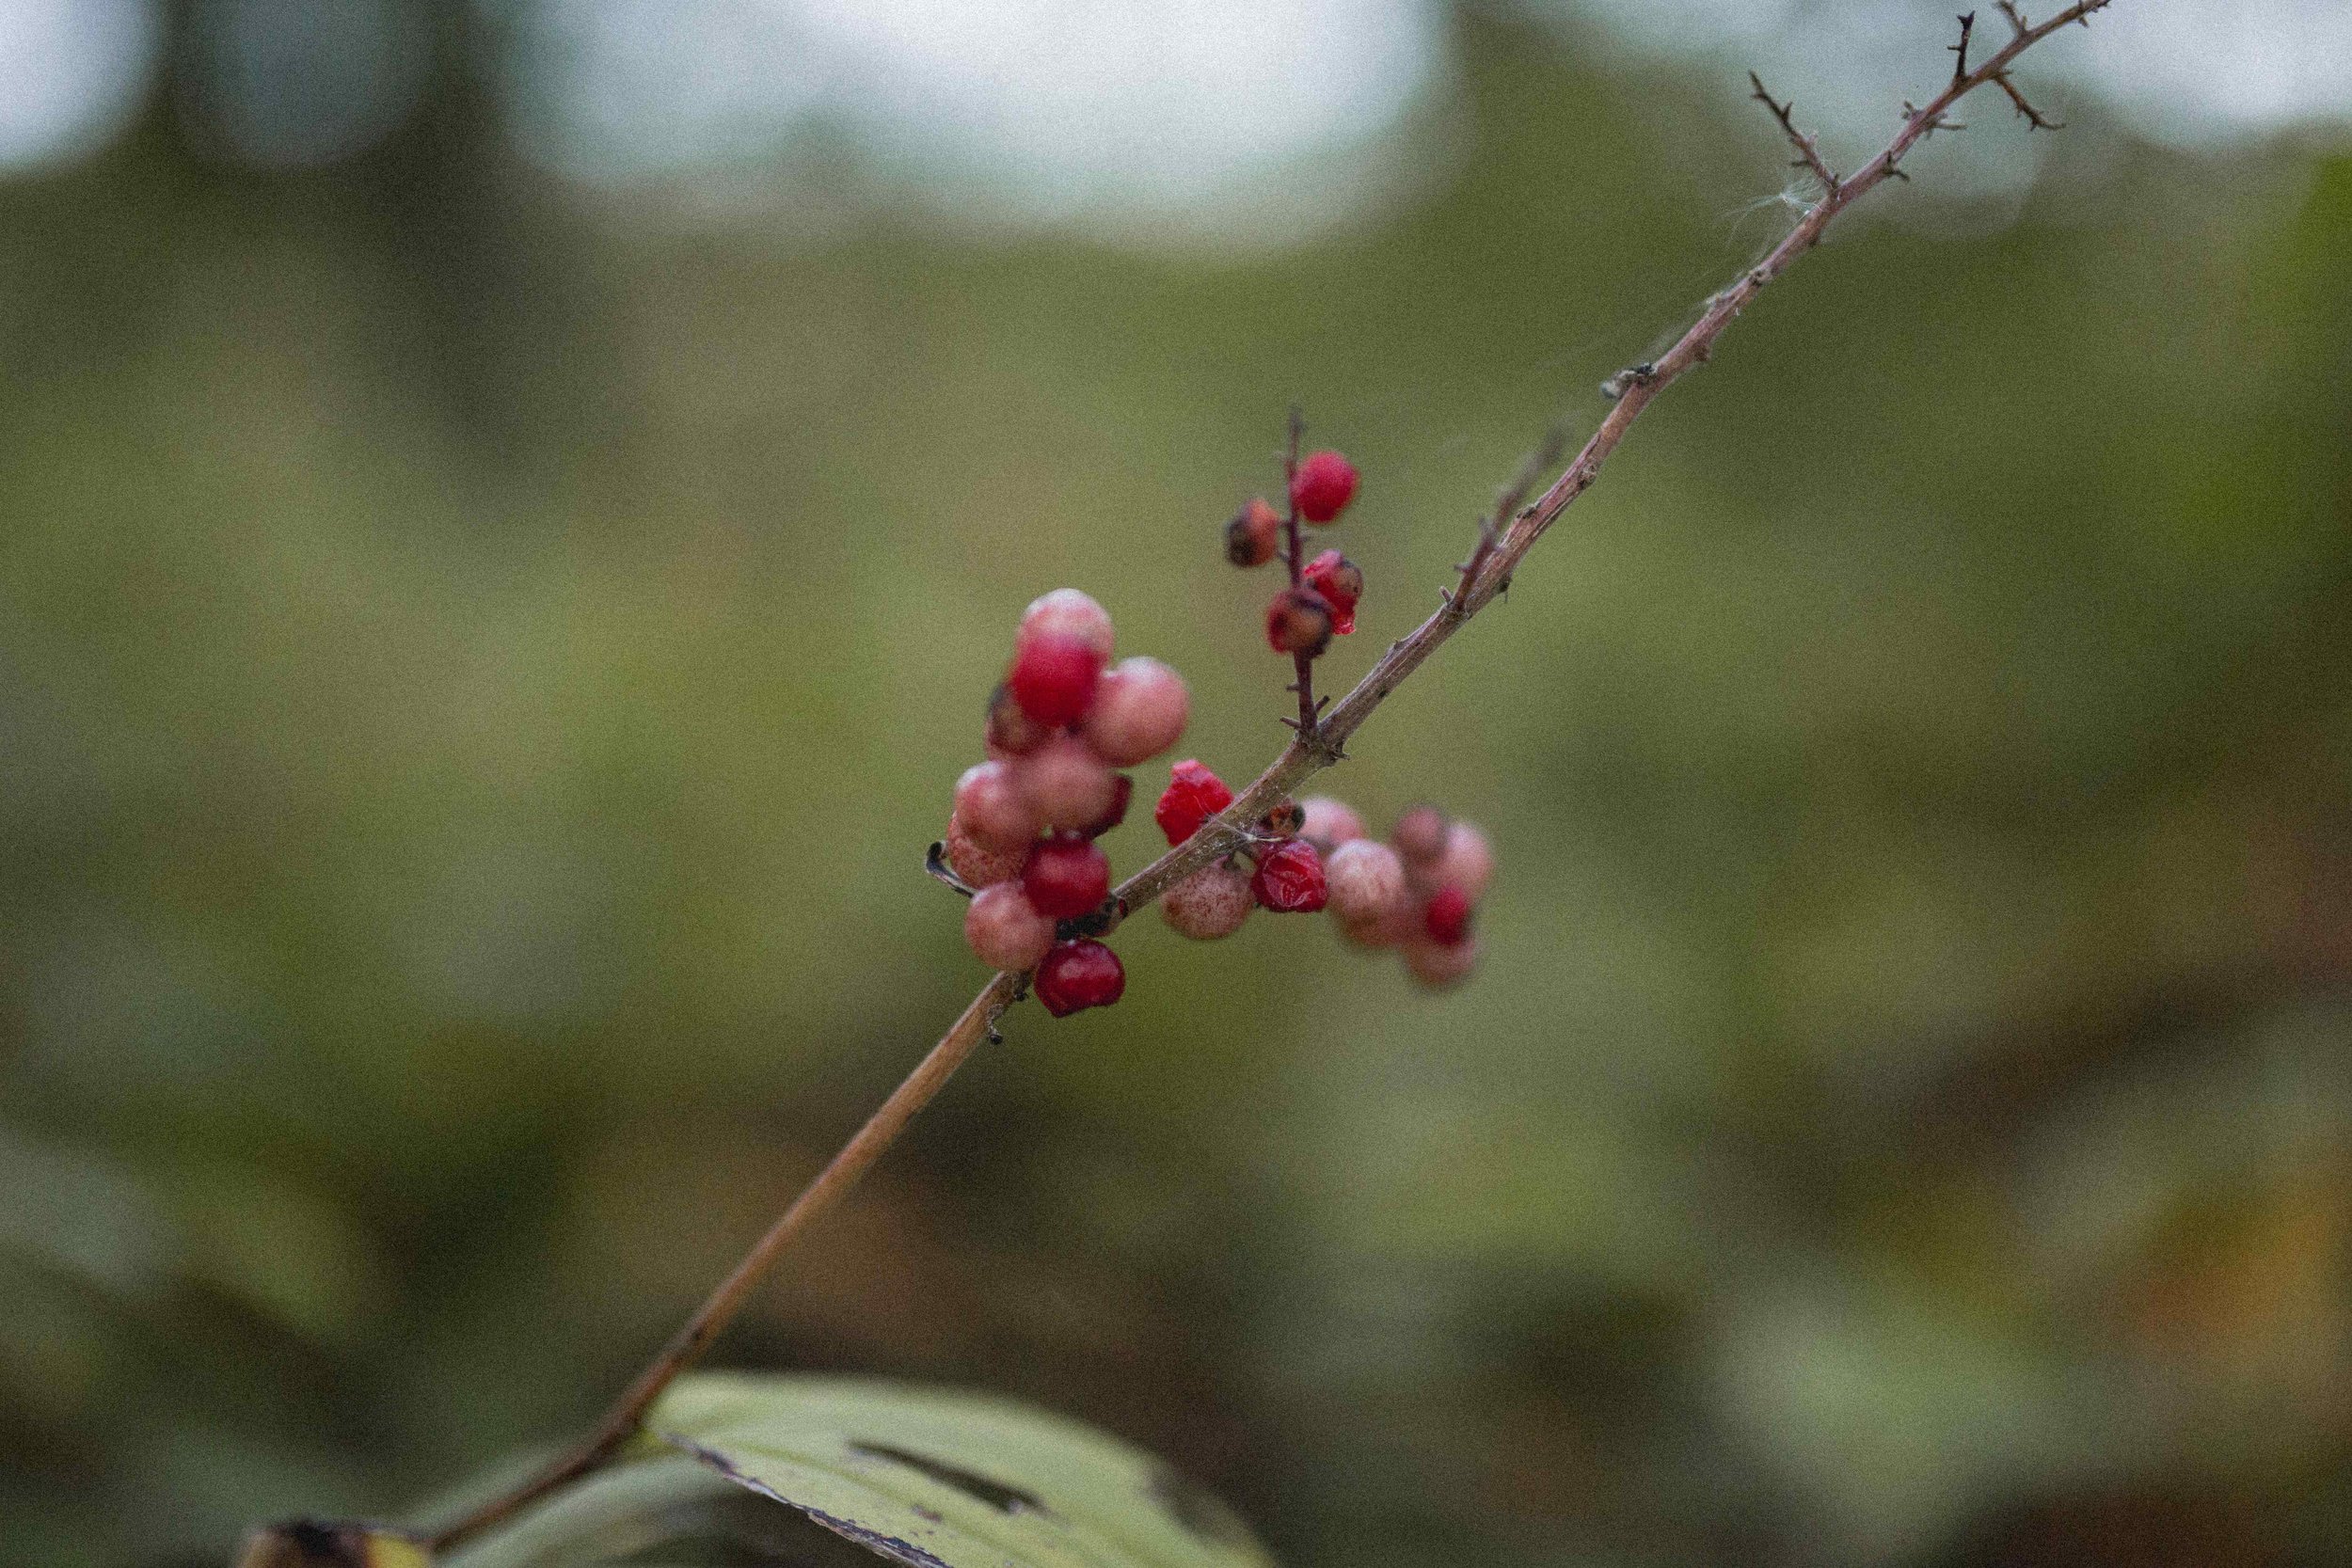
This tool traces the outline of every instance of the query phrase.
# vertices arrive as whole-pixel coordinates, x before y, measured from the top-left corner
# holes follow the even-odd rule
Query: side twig
[[[1283,464],[1286,502],[1284,557],[1292,589],[1301,587],[1305,566],[1299,505],[1295,494],[1295,480],[1304,428],[1302,409],[1295,404],[1289,411]],[[1313,656],[1304,651],[1294,652],[1295,679],[1287,689],[1297,695],[1298,718],[1283,721],[1310,745],[1316,741],[1321,704],[1314,698],[1312,678]]]

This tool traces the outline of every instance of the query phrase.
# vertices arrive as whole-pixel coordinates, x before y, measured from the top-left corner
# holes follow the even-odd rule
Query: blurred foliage
[[[1645,66],[1509,10],[1460,14],[1454,102],[1399,155],[1430,163],[1406,198],[1295,250],[1168,254],[874,218],[821,238],[560,185],[506,151],[477,36],[445,27],[436,82],[396,135],[321,169],[258,174],[208,154],[163,88],[132,135],[84,164],[0,185],[0,326],[12,388],[0,462],[0,1506],[8,1560],[76,1568],[219,1562],[247,1522],[294,1512],[398,1517],[483,1465],[580,1426],[979,981],[947,896],[919,873],[1014,615],[1035,592],[1074,582],[1195,683],[1194,752],[1243,775],[1277,747],[1282,681],[1214,530],[1266,472],[1288,400],[1368,475],[1345,544],[1367,570],[1366,632],[1327,662],[1341,680],[1428,608],[1475,512],[1549,419],[1597,417],[1595,388],[1771,236],[1783,156],[1734,72]],[[1056,1024],[1025,1009],[760,1301],[727,1360],[982,1386],[1108,1426],[1232,1500],[1288,1564],[2324,1564],[2352,1558],[2352,155],[2296,142],[2194,158],[2122,141],[2083,104],[2013,223],[1935,204],[1936,143],[1672,391],[1501,606],[1378,715],[1331,784],[1378,819],[1425,795],[1488,825],[1504,859],[1476,982],[1433,1000],[1302,920],[1193,949],[1139,922],[1123,1006]],[[1140,819],[1110,845],[1126,868],[1152,847]]]

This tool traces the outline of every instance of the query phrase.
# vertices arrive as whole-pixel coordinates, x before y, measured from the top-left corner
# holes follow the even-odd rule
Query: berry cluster
[[[1289,531],[1291,551],[1296,552],[1295,520],[1322,526],[1333,523],[1351,502],[1358,485],[1358,470],[1337,451],[1319,451],[1295,464],[1289,479],[1292,517],[1287,519],[1263,498],[1253,498],[1225,525],[1226,558],[1242,568],[1263,565],[1283,553],[1283,534]],[[1332,636],[1352,633],[1356,608],[1364,588],[1361,571],[1336,549],[1327,549],[1302,563],[1294,562],[1290,585],[1277,593],[1268,605],[1265,626],[1267,641],[1276,652],[1315,657],[1325,651]]]
[[[1163,918],[1177,933],[1199,941],[1232,936],[1256,907],[1281,913],[1329,911],[1345,939],[1359,947],[1398,949],[1414,979],[1432,990],[1448,987],[1467,976],[1477,956],[1470,916],[1495,873],[1492,852],[1483,833],[1470,823],[1449,820],[1433,806],[1415,806],[1400,817],[1388,843],[1372,839],[1355,810],[1327,796],[1280,805],[1259,824],[1259,836],[1248,849],[1204,867],[1172,887],[1162,899]],[[1234,797],[1205,765],[1189,760],[1178,764],[1153,815],[1171,845],[1181,843]]]
[[[1189,695],[1181,676],[1158,660],[1134,657],[1111,665],[1114,627],[1101,605],[1079,590],[1062,588],[1035,600],[1022,617],[1009,672],[990,701],[986,732],[987,760],[966,770],[958,783],[943,849],[948,868],[976,892],[964,918],[966,942],[984,962],[1009,973],[1035,970],[1032,988],[1054,1017],[1118,1001],[1124,989],[1123,968],[1109,948],[1072,926],[1102,912],[1110,894],[1110,864],[1095,840],[1125,818],[1133,780],[1116,770],[1140,763],[1174,746],[1188,723]]]

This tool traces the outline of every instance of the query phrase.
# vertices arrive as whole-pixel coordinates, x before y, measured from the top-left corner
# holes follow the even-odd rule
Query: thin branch
[[[1304,427],[1302,409],[1295,404],[1289,410],[1283,464],[1287,509],[1285,522],[1285,557],[1291,587],[1295,590],[1302,585],[1304,566],[1299,505],[1296,497],[1295,479]],[[1298,715],[1295,721],[1284,721],[1304,741],[1315,742],[1321,705],[1314,698],[1312,677],[1314,656],[1305,651],[1294,651],[1295,678],[1289,689],[1297,695]]]
[[[2003,72],[1992,79],[2009,98],[2019,114],[2027,120],[2029,132],[2036,130],[2059,130],[2064,128],[2064,122],[2051,119],[2040,113],[2026,98],[2007,72]]]
[[[1480,519],[1478,538],[1469,559],[1456,568],[1463,585],[1476,578],[1499,538],[1502,526],[1518,515],[1536,485],[1565,454],[1568,432],[1563,423],[1549,427],[1542,443],[1524,460],[1514,480],[1500,492],[1493,511]],[[1450,607],[1458,595],[1458,592],[1444,592],[1445,600]]]
[[[1885,180],[1900,177],[1899,161],[1932,130],[1951,128],[1945,112],[1968,93],[2001,77],[2018,54],[2066,24],[2083,21],[2112,0],[2078,0],[2043,24],[2029,25],[2005,6],[2015,31],[2012,40],[1919,109],[1906,105],[1902,128],[1883,150],[1812,205],[1764,259],[1718,293],[1664,356],[1615,379],[1619,392],[1608,415],[1563,472],[1532,504],[1517,509],[1475,555],[1447,603],[1388,649],[1359,682],[1320,719],[1301,674],[1301,731],[1228,808],[1117,888],[1105,930],[1154,901],[1178,880],[1249,841],[1255,824],[1271,807],[1337,758],[1342,745],[1430,656],[1504,588],[1528,552],[1594,482],[1625,434],[1660,392],[1709,356],[1716,340],[1766,286],[1820,240],[1822,231],[1845,208]],[[609,1410],[587,1438],[524,1483],[430,1535],[429,1547],[443,1552],[607,1463],[630,1441],[661,1391],[703,1354],[793,1240],[838,1201],[982,1041],[995,1037],[994,1023],[1024,993],[1025,976],[998,973],[856,1134],[798,1196]],[[1289,535],[1294,582],[1301,570],[1295,503]],[[1287,466],[1295,469],[1299,426],[1294,412]]]
[[[1960,27],[1958,41],[1947,48],[1957,55],[1952,80],[1956,84],[1965,81],[1968,75],[1967,54],[1976,19],[1976,12],[1959,14],[1957,19]]]
[[[1755,71],[1748,74],[1753,87],[1752,97],[1767,106],[1800,156],[1790,166],[1807,169],[1819,182],[1825,197],[1835,195],[1839,187],[1839,178],[1820,152],[1816,139],[1797,128],[1792,119],[1793,102],[1783,103],[1772,98]]]

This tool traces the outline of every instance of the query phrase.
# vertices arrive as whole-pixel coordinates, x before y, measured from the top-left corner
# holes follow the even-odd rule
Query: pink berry
[[[1102,905],[1109,893],[1110,870],[1107,857],[1098,846],[1083,839],[1062,838],[1041,842],[1031,851],[1021,879],[1022,890],[1038,911],[1054,919],[1071,919],[1092,912]]]
[[[1098,838],[1122,823],[1130,806],[1133,794],[1133,779],[1122,773],[1114,776],[1113,794],[1110,805],[1098,816],[1076,831],[1084,837],[1089,839]]]
[[[1127,658],[1102,674],[1081,733],[1101,758],[1116,767],[1135,766],[1170,748],[1181,736],[1188,721],[1189,700],[1186,685],[1173,670],[1156,659],[1140,657]]]
[[[1259,904],[1274,912],[1315,912],[1325,908],[1328,895],[1324,869],[1312,847],[1302,840],[1294,839],[1262,852],[1250,885]]]
[[[1087,644],[1094,653],[1097,666],[1109,662],[1114,647],[1113,625],[1108,614],[1094,598],[1073,587],[1055,590],[1034,600],[1024,611],[1016,637],[1017,643],[1046,638],[1067,638]]]
[[[1423,804],[1410,808],[1399,817],[1391,836],[1391,842],[1408,866],[1418,873],[1433,869],[1444,850],[1450,832],[1450,824],[1442,813],[1433,806]]]
[[[1290,491],[1301,517],[1311,523],[1322,524],[1334,520],[1350,503],[1358,486],[1358,470],[1341,454],[1330,450],[1312,452],[1300,462],[1292,479]]]
[[[1274,558],[1282,523],[1281,515],[1262,498],[1253,498],[1226,524],[1225,540],[1227,558],[1234,565],[1247,568],[1263,564]]]
[[[1414,979],[1425,988],[1436,990],[1451,987],[1465,978],[1474,966],[1477,955],[1477,943],[1473,938],[1450,946],[1423,940],[1407,942],[1403,948],[1403,956],[1406,968]]]
[[[1335,924],[1342,937],[1353,945],[1369,949],[1383,949],[1400,947],[1414,937],[1413,911],[1408,901],[1401,901],[1379,917],[1364,921],[1339,920]]]
[[[967,943],[981,961],[997,970],[1019,973],[1033,968],[1052,945],[1056,935],[1056,921],[1037,910],[1018,884],[1007,881],[981,888],[965,910],[964,931]]]
[[[1196,872],[1172,886],[1161,899],[1162,917],[1177,933],[1192,940],[1216,940],[1237,931],[1256,906],[1249,877],[1235,866],[1219,861]]]
[[[1116,802],[1117,776],[1075,736],[1060,736],[1014,764],[1016,780],[1022,795],[1046,828],[1081,831],[1105,816]]]
[[[1406,901],[1406,882],[1403,863],[1391,847],[1370,839],[1359,838],[1341,845],[1326,858],[1324,866],[1331,912],[1345,924],[1365,926],[1383,920]]]
[[[1457,946],[1466,942],[1470,934],[1471,907],[1470,897],[1458,887],[1447,886],[1439,889],[1430,899],[1423,914],[1423,927],[1429,940],[1442,946]]]
[[[977,889],[1019,877],[1028,856],[1028,846],[1008,850],[986,848],[975,840],[961,821],[951,816],[944,840],[944,856],[949,866],[964,883]]]
[[[1084,717],[1093,699],[1101,670],[1101,660],[1090,644],[1068,636],[1041,635],[1020,641],[1008,683],[1024,714],[1038,724],[1056,728],[1074,724]]]
[[[1312,588],[1299,587],[1281,589],[1269,603],[1266,614],[1266,636],[1270,646],[1277,652],[1318,657],[1327,646],[1334,631],[1335,618],[1330,604]]]
[[[1310,840],[1326,858],[1341,844],[1367,837],[1362,818],[1350,807],[1333,798],[1314,795],[1300,801],[1303,814],[1299,835]]]
[[[1108,947],[1089,938],[1054,945],[1037,966],[1032,983],[1036,996],[1053,1017],[1060,1018],[1086,1008],[1109,1006],[1120,1000],[1124,989],[1123,966]]]
[[[985,741],[991,759],[1001,760],[1033,752],[1052,735],[1052,728],[1029,719],[1012,693],[1009,683],[1000,683],[992,695],[989,707]]]
[[[1337,550],[1325,550],[1309,562],[1301,574],[1305,584],[1323,595],[1331,608],[1333,632],[1343,636],[1353,632],[1355,610],[1363,591],[1362,571]]]
[[[954,795],[954,816],[977,844],[991,849],[1007,850],[1026,847],[1038,834],[1041,820],[1017,787],[1014,766],[992,760],[968,768],[959,780]]]
[[[1482,899],[1494,876],[1495,863],[1493,852],[1485,835],[1470,824],[1457,820],[1451,825],[1443,850],[1430,876],[1441,887],[1459,888],[1472,905]]]
[[[1193,835],[1206,819],[1229,807],[1235,799],[1231,789],[1210,769],[1198,760],[1186,759],[1172,766],[1170,783],[1155,807],[1154,818],[1170,846],[1180,844]]]

